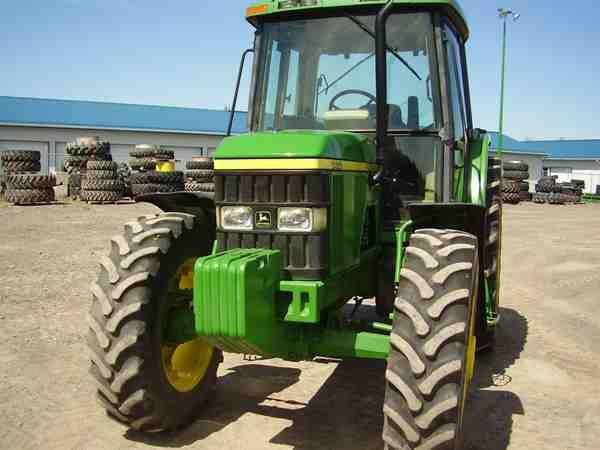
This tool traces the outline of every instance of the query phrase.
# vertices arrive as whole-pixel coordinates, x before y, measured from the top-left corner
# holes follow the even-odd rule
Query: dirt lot
[[[125,220],[157,211],[150,205],[95,206],[69,204],[49,206],[0,208],[0,415],[0,449],[147,449],[151,448],[236,449],[294,448],[299,449],[380,449],[384,364],[363,361],[292,363],[275,360],[248,362],[237,356],[227,356],[221,367],[217,401],[191,427],[179,433],[146,436],[131,432],[106,417],[94,399],[83,338],[86,327],[84,316],[91,298],[87,289],[96,272],[98,256],[106,250],[109,237],[119,232]],[[600,449],[600,319],[595,314],[600,306],[600,205],[558,206],[525,204],[505,209],[505,236],[503,257],[502,318],[498,350],[479,359],[466,422],[467,449]]]

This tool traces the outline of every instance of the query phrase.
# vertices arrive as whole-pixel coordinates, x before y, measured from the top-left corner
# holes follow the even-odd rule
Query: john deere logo
[[[259,211],[255,213],[255,224],[257,227],[266,228],[271,228],[272,226],[272,216],[270,211]]]

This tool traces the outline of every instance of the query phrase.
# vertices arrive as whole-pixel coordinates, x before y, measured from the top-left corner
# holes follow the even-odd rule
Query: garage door
[[[41,172],[48,174],[49,159],[48,144],[47,142],[25,141],[6,141],[0,140],[0,151],[7,150],[35,150],[40,151],[41,155]]]
[[[600,185],[600,171],[594,170],[572,170],[572,179],[577,179],[585,181],[585,187],[584,192],[589,193],[596,193],[596,186]]]
[[[550,175],[553,176],[557,176],[557,182],[570,182],[571,178],[572,170],[571,168],[556,168],[552,167],[554,168],[550,168]]]

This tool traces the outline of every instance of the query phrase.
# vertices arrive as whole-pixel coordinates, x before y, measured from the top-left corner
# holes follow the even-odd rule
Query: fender
[[[479,278],[478,283],[476,334],[478,338],[486,333],[487,329],[486,314],[486,292],[484,271],[480,268],[485,267],[484,252],[486,238],[485,233],[486,207],[469,203],[415,203],[408,206],[415,229],[426,228],[448,228],[467,232],[477,237],[478,241]],[[486,173],[484,179],[488,178]]]
[[[140,195],[135,198],[135,202],[141,202],[150,203],[159,208],[165,212],[181,212],[183,208],[187,208],[192,207],[206,209],[215,209],[214,198],[214,193],[210,192],[188,192],[178,191],[180,192],[160,193],[155,193]]]
[[[214,196],[214,192],[182,192],[162,193],[155,193],[140,195],[135,198],[136,202],[150,203],[165,212],[181,212],[195,215],[199,217],[204,216],[215,229],[216,227],[216,222]]]

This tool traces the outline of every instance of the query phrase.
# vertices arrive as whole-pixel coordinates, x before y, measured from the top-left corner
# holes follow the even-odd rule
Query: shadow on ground
[[[363,360],[346,360],[339,363],[336,369],[306,405],[287,401],[276,394],[299,381],[300,369],[252,364],[233,367],[231,372],[219,379],[217,399],[194,424],[182,431],[152,435],[128,432],[126,438],[158,446],[179,447],[199,441],[236,421],[245,413],[253,413],[275,418],[287,419],[293,422],[290,426],[269,439],[270,443],[290,446],[298,450],[313,449],[373,450],[382,448],[381,429],[383,421],[382,408],[384,393],[384,381],[385,361]],[[525,414],[519,396],[510,391],[510,378],[505,372],[519,357],[524,347],[528,331],[527,320],[515,310],[503,308],[501,324],[498,331],[496,349],[479,355],[465,420],[465,450],[502,450],[508,447],[514,414]],[[338,362],[319,358],[315,363],[335,364]]]
[[[510,388],[511,378],[506,372],[519,358],[526,344],[528,332],[528,323],[526,318],[515,310],[507,308],[500,308],[501,319],[497,332],[495,349],[491,351],[484,351],[478,355],[475,373],[465,416],[464,430],[465,438],[465,450],[504,450],[509,446],[512,429],[514,415],[524,415],[525,411],[521,400]]]

